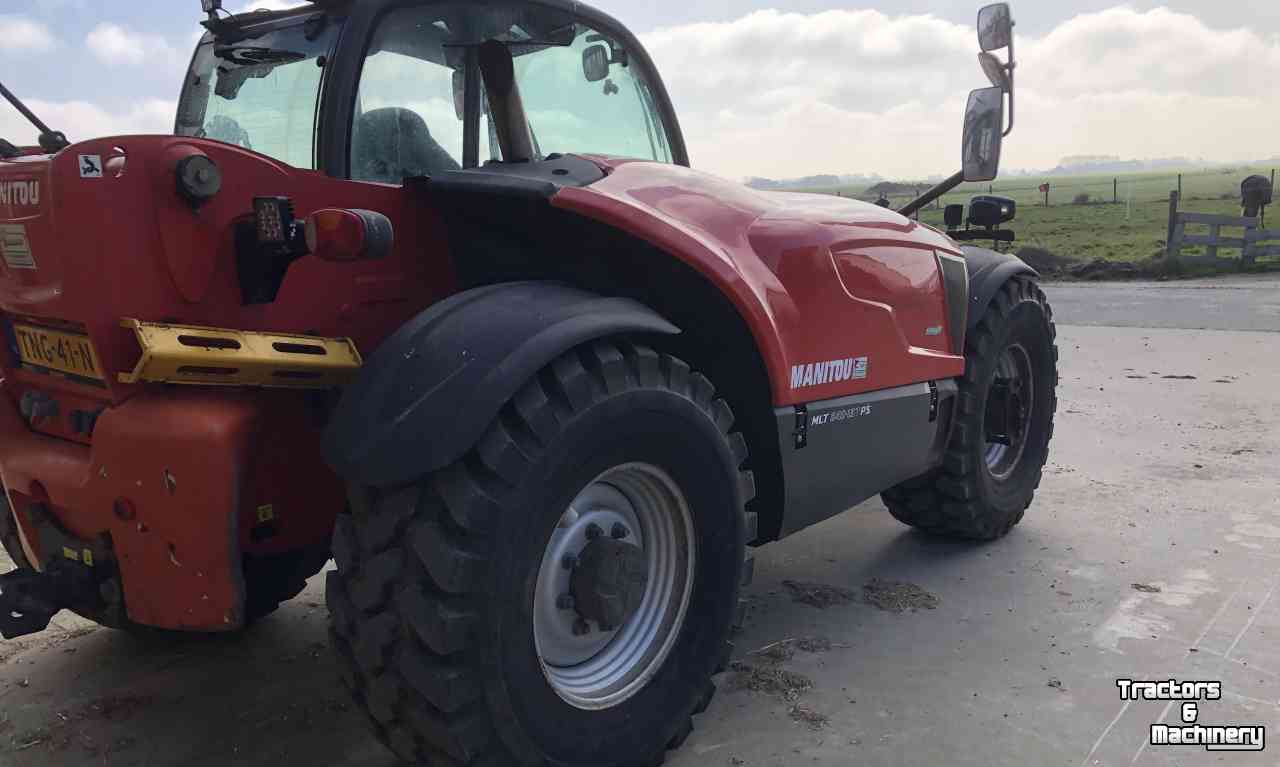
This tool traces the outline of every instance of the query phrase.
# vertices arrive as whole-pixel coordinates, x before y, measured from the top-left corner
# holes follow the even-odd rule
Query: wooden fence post
[[[1167,258],[1176,259],[1180,248],[1175,246],[1175,231],[1176,227],[1180,194],[1177,190],[1171,190],[1169,200],[1169,215],[1166,245]]]
[[[1217,224],[1209,224],[1209,230],[1210,244],[1206,246],[1206,255],[1212,260],[1216,260],[1218,256],[1218,247],[1216,243],[1221,235],[1221,227]]]

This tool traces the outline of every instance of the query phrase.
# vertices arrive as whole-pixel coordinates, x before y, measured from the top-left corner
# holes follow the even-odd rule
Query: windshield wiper
[[[217,46],[214,50],[214,55],[223,60],[238,66],[251,66],[267,64],[281,64],[297,62],[306,59],[308,55],[292,51],[256,46]]]
[[[240,89],[248,79],[258,79],[267,77],[279,66],[305,60],[309,56],[294,51],[250,46],[219,46],[214,49],[214,55],[223,61],[217,68],[219,74],[214,90],[216,95],[229,101],[236,98]]]
[[[51,129],[41,120],[15,95],[0,82],[0,94],[7,100],[29,121],[40,131],[38,141],[42,150],[50,154],[55,153],[71,144],[63,133]]]

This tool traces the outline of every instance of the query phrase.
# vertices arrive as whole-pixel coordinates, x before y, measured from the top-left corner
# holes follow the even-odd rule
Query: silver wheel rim
[[[535,646],[545,678],[562,699],[580,709],[597,710],[618,705],[639,691],[660,669],[677,638],[690,601],[696,552],[691,517],[687,502],[674,481],[664,471],[646,463],[629,463],[609,469],[586,486],[570,503],[546,545],[536,583],[533,604],[533,629]],[[589,634],[574,633],[574,625],[583,619],[574,609],[564,607],[563,596],[568,593],[571,570],[566,564],[566,557],[576,558],[588,543],[588,530],[593,524],[610,536],[619,524],[627,532],[620,540],[643,550],[648,581],[638,608],[619,626],[606,630],[588,620]]]
[[[1029,355],[1020,344],[1012,344],[1003,350],[998,361],[994,379],[1006,379],[1011,387],[1016,387],[1021,405],[1020,423],[1016,432],[1009,435],[1010,445],[987,441],[985,459],[988,470],[992,477],[999,480],[1007,479],[1018,467],[1026,446],[1034,404],[1033,374]]]

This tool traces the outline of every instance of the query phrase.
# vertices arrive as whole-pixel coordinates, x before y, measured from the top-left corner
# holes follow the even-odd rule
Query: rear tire
[[[1030,277],[1017,276],[1006,282],[966,341],[966,372],[959,385],[954,422],[942,466],[881,494],[891,514],[902,522],[932,534],[963,539],[992,540],[1006,535],[1023,517],[1039,485],[1052,436],[1056,399],[1058,349],[1052,311],[1042,291]],[[998,414],[1004,404],[1023,414],[1005,419]],[[994,442],[990,431],[997,431],[1007,445]]]
[[[653,766],[684,741],[714,692],[712,675],[725,666],[750,521],[742,506],[755,494],[743,437],[731,431],[733,415],[708,380],[676,358],[623,342],[601,342],[566,353],[527,382],[464,458],[404,488],[352,488],[352,513],[339,516],[333,547],[338,568],[327,576],[332,639],[349,690],[368,715],[377,737],[409,764]],[[543,585],[565,559],[563,543],[591,515],[639,506],[661,496],[663,511],[627,534],[611,535],[607,524],[582,540],[642,545],[648,574],[641,605],[662,603],[658,584],[687,584],[682,608],[651,624],[654,639],[630,661],[615,652],[647,613],[642,605],[604,632],[586,608],[576,580],[571,599],[547,607]],[[574,655],[574,638],[545,624],[557,608],[586,627],[587,655],[548,661],[548,654]],[[687,563],[688,580],[658,578],[655,561]],[[658,554],[666,518],[687,542]],[[590,558],[585,547],[569,564],[574,579]]]

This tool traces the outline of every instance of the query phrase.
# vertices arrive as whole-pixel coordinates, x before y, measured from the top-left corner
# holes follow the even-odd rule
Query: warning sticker
[[[24,225],[20,224],[1,224],[0,229],[0,254],[9,268],[14,269],[37,269]]]
[[[100,155],[79,155],[79,169],[81,178],[103,178],[102,161]]]

